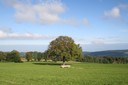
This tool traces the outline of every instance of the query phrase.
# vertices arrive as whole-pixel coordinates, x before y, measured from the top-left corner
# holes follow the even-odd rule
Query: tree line
[[[31,61],[41,61],[43,58],[46,62],[48,58],[47,59],[47,55],[46,52],[41,52],[33,51],[35,52],[29,51],[31,52],[26,52],[24,56],[22,56],[19,54],[21,53],[16,50],[12,50],[11,52],[4,52],[0,51],[0,62],[17,62],[15,63],[19,62],[23,62],[23,60],[21,59],[25,58],[28,62]]]
[[[22,59],[23,58],[25,58],[28,62],[31,61],[42,61],[40,60],[47,62],[47,60],[51,60],[56,62],[57,61],[63,61],[61,57],[59,57],[55,58],[55,57],[51,55],[49,50],[44,51],[46,52],[41,52],[33,51],[35,52],[29,51],[31,52],[26,52],[24,56],[20,56],[20,53],[16,50],[14,50],[10,52],[4,52],[0,51],[0,61],[2,62],[6,62],[4,61],[9,62],[17,62],[15,63],[19,62],[23,62]],[[103,56],[104,57],[100,56],[101,57],[93,56],[86,55],[82,57],[76,57],[73,59],[72,60],[80,62],[85,62],[96,63],[111,64],[115,63],[120,64],[128,64],[128,57],[117,57]],[[66,61],[68,61],[67,59]]]
[[[128,57],[118,57],[104,56],[99,56],[101,57],[93,56],[85,55],[82,60],[84,62],[98,63],[109,64],[117,63],[118,64],[128,64]]]
[[[47,52],[45,51],[46,52],[41,52],[33,51],[35,52],[29,51],[31,52],[27,52],[23,53],[26,55],[22,56],[24,55],[21,56],[20,54],[21,53],[16,50],[12,50],[11,52],[4,52],[0,51],[0,62],[17,62],[15,63],[19,62],[23,62],[22,58],[23,60],[25,57],[25,60],[29,62],[30,61],[39,61],[43,60],[47,61],[49,59],[51,58],[48,58]]]

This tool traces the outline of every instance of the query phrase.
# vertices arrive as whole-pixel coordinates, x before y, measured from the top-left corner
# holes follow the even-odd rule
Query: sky
[[[3,51],[10,51],[16,49],[14,50],[23,51],[43,51],[47,49],[50,42],[59,36],[68,36],[73,38],[76,44],[80,44],[84,52],[85,51],[94,51],[111,50],[115,50],[128,49],[128,0],[0,0],[0,50]]]

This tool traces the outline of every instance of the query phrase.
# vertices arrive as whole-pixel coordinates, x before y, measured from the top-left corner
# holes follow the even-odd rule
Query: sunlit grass
[[[57,63],[35,62],[25,62],[23,63],[0,63],[0,85],[128,85],[128,64],[103,64],[85,63],[80,63],[68,62],[68,64],[71,64],[71,68],[60,68],[60,66],[61,62]]]

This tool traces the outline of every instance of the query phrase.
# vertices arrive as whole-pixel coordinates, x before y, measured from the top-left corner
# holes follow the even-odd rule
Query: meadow
[[[84,63],[68,62],[68,64],[71,64],[71,68],[60,68],[60,61],[59,63],[43,62],[26,62],[22,63],[0,63],[0,85],[128,85],[128,64],[104,64],[88,63]]]

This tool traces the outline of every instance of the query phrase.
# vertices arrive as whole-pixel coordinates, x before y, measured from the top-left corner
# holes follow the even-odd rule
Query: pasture
[[[105,64],[87,63],[83,63],[69,62],[67,63],[72,65],[71,66],[70,68],[60,68],[60,63],[42,62],[26,62],[22,63],[0,63],[0,85],[128,85],[128,64]]]

